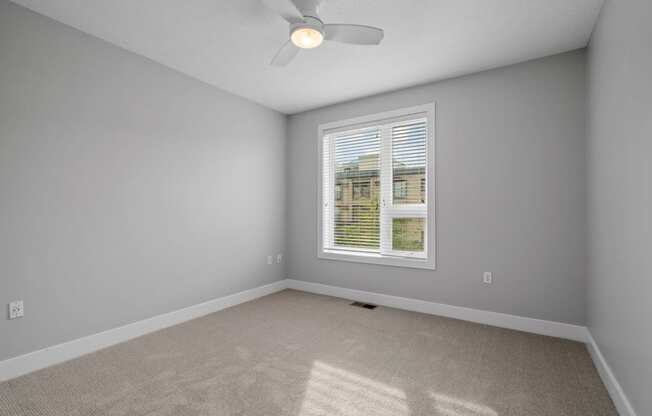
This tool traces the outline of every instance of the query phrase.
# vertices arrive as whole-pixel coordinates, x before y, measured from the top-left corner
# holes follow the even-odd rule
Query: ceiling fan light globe
[[[309,49],[317,47],[323,42],[323,34],[318,30],[314,28],[308,27],[299,27],[292,31],[291,36],[292,41],[297,47],[305,49]]]

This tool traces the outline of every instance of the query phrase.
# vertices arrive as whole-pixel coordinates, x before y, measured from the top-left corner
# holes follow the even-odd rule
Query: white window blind
[[[321,251],[350,256],[364,256],[367,260],[380,258],[393,259],[430,260],[427,264],[434,265],[434,250],[429,250],[429,230],[434,230],[429,223],[435,217],[429,209],[429,173],[434,168],[427,161],[434,160],[430,140],[431,112],[418,112],[379,120],[359,126],[342,126],[322,133],[321,170]]]
[[[330,151],[325,152],[329,165],[328,169],[332,171],[332,179],[329,177],[329,183],[334,183],[336,189],[340,189],[341,194],[339,200],[336,193],[331,199],[329,187],[323,188],[328,191],[327,214],[333,217],[328,227],[328,231],[332,236],[329,246],[347,249],[378,249],[380,245],[380,211],[379,207],[380,187],[380,155],[381,145],[380,130],[376,127],[333,136],[328,144]]]

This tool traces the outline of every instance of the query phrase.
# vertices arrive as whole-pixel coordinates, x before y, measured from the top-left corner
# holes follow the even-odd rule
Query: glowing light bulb
[[[297,47],[307,49],[314,48],[320,45],[323,40],[323,36],[321,32],[313,28],[307,27],[302,27],[304,28],[299,28],[293,31],[291,35],[291,40]]]

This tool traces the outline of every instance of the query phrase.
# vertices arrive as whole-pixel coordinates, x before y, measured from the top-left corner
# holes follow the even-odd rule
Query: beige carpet
[[[406,416],[426,415],[459,416],[548,415],[553,416],[576,415],[596,416],[617,414],[583,344],[444,318],[381,307],[371,310],[349,306],[349,301],[287,290],[109,348],[90,355],[0,384],[0,415],[90,416],[95,415],[277,415]]]

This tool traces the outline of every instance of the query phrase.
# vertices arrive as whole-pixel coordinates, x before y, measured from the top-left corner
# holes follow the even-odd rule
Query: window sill
[[[322,259],[353,262],[388,266],[410,268],[436,270],[434,259],[430,259],[386,256],[376,253],[353,252],[336,250],[319,250],[318,257]]]

